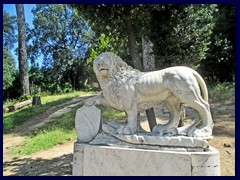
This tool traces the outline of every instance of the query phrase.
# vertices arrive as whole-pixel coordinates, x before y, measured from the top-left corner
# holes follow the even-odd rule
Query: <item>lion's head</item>
[[[105,52],[96,57],[98,58],[96,58],[94,61],[93,66],[94,71],[98,79],[108,79],[114,76],[117,72],[128,71],[135,71],[132,67],[128,66],[122,59],[113,53],[111,52]]]

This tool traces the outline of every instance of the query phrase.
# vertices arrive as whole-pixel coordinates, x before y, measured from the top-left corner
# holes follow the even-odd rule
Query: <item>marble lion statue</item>
[[[99,104],[112,107],[121,111],[125,111],[127,118],[127,125],[118,129],[117,134],[131,134],[136,133],[138,124],[137,121],[138,113],[142,112],[163,102],[169,111],[169,122],[163,125],[158,124],[153,128],[153,132],[161,133],[161,132],[178,126],[181,112],[181,104],[184,104],[197,110],[199,113],[200,124],[198,128],[194,128],[193,132],[186,134],[189,136],[207,138],[212,136],[213,123],[210,111],[210,107],[208,101],[208,93],[206,85],[201,76],[194,70],[188,67],[182,66],[171,67],[161,70],[149,72],[141,72],[138,70],[134,69],[128,65],[119,57],[113,53],[109,52],[106,52],[99,55],[94,61],[93,68],[102,90],[102,94],[86,100],[84,104],[88,106]]]

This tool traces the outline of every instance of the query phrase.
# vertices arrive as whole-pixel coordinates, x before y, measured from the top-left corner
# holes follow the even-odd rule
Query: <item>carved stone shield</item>
[[[75,118],[75,126],[77,134],[78,140],[78,141],[85,142],[89,142],[94,139],[94,138],[97,134],[99,131],[101,123],[101,111],[97,108],[94,106],[85,106],[85,105],[83,106],[77,110]]]

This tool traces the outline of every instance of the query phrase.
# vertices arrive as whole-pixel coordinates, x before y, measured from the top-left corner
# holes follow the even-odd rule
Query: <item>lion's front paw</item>
[[[164,135],[170,136],[174,136],[178,134],[178,129],[174,127],[170,128],[167,128],[161,125],[157,125],[153,128],[153,132],[155,133],[159,133],[160,136],[166,136]]]
[[[178,135],[178,129],[174,127],[173,127],[169,129],[167,129],[165,130],[160,133],[160,136],[166,136],[164,135],[169,136],[174,136]]]
[[[159,125],[159,124],[155,126],[154,127],[152,131],[152,132],[157,133],[159,133],[161,136],[164,132],[164,131],[168,130],[166,129],[168,128],[162,125]]]
[[[121,127],[117,129],[117,133],[123,135],[130,135],[136,132],[136,127],[135,129],[130,127],[131,126],[126,125],[128,126],[121,126]]]
[[[203,127],[205,128],[197,129],[194,131],[192,136],[194,137],[207,139],[211,139],[212,137],[212,129],[211,128]]]

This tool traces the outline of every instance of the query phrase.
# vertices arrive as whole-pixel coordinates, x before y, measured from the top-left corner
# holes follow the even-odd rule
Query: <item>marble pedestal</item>
[[[190,152],[170,151],[156,150],[140,149],[120,147],[107,146],[95,145],[90,145],[86,143],[80,143],[76,142],[74,145],[73,164],[73,176],[144,176],[220,176],[220,162],[219,151],[210,146],[209,150],[206,152]]]

